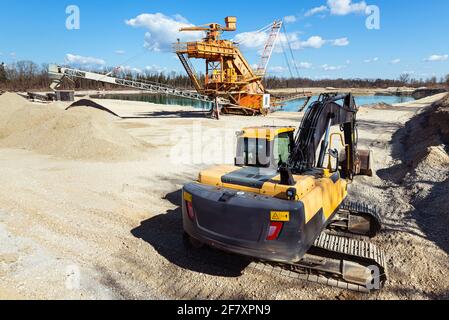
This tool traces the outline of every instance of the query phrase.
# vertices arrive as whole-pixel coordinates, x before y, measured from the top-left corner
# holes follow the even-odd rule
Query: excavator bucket
[[[358,158],[356,172],[357,175],[367,176],[372,177],[373,175],[373,152],[370,150],[358,150]]]

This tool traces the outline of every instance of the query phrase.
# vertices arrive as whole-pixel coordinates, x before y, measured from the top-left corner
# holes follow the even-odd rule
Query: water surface
[[[96,98],[101,98],[118,100],[137,101],[166,105],[170,105],[191,106],[195,108],[206,110],[211,109],[211,103],[201,101],[197,101],[184,98],[170,96],[158,94],[108,94],[104,95],[94,97]],[[393,104],[412,101],[415,99],[410,96],[376,96],[355,96],[356,101],[359,106],[382,103]],[[304,99],[287,102],[280,111],[289,112],[296,112],[304,103]],[[314,96],[310,101],[309,104],[317,100],[318,96]]]

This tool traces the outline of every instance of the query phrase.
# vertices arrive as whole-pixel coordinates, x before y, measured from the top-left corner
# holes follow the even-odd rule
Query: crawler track
[[[373,238],[382,230],[382,221],[379,209],[369,204],[359,202],[355,202],[346,200],[343,203],[338,213],[328,227],[328,230],[335,235],[345,236],[353,238],[356,234],[360,238],[366,237]]]
[[[368,242],[346,237],[337,236],[324,232],[316,241],[309,254],[300,262],[294,265],[269,263],[261,261],[253,263],[248,267],[254,269],[272,274],[277,274],[291,278],[303,280],[354,291],[368,293],[373,290],[380,290],[383,286],[387,279],[387,275],[386,260],[383,252],[374,245]],[[379,271],[377,274],[379,278],[375,279],[376,274],[372,274],[368,267],[376,267]],[[365,281],[360,281],[361,277],[366,277]],[[354,273],[358,279],[354,281]],[[361,282],[365,282],[364,286]]]

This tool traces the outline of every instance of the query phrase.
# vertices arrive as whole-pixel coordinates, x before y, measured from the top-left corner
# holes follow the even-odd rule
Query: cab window
[[[269,142],[265,139],[246,138],[242,138],[238,140],[238,148],[237,152],[236,165],[242,166],[265,167],[270,167],[270,146]]]
[[[282,133],[277,136],[274,142],[274,155],[273,153],[274,160],[274,164],[278,166],[281,162],[283,163],[287,163],[289,159],[290,155],[291,146],[292,140],[293,139],[292,134],[287,132],[288,133]]]

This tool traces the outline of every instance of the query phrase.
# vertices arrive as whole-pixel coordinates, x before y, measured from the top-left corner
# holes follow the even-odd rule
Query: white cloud
[[[332,41],[332,45],[335,46],[343,47],[344,46],[348,46],[350,42],[349,42],[348,38],[344,37],[345,38],[341,38],[333,40]]]
[[[271,73],[283,73],[287,71],[288,69],[286,67],[278,66],[273,66],[275,67],[271,67],[267,70]]]
[[[268,69],[269,72],[274,73],[284,73],[288,71],[289,70],[287,67],[279,66],[273,66]],[[312,68],[312,64],[307,62],[297,62],[296,65],[298,69],[308,69]]]
[[[300,48],[313,48],[318,49],[325,45],[326,44],[330,44],[334,46],[338,46],[341,47],[349,45],[349,41],[347,37],[331,40],[326,40],[319,36],[313,36],[311,37],[305,41],[303,41],[299,42]]]
[[[326,64],[325,64],[321,66],[323,70],[328,71],[335,71],[340,70],[344,67],[342,66],[333,66]]]
[[[444,61],[448,60],[449,56],[448,54],[443,55],[439,55],[435,54],[428,57],[425,61],[430,62],[437,62]]]
[[[242,49],[262,49],[265,45],[269,37],[269,32],[259,32],[256,31],[252,32],[245,32],[237,34],[234,38],[233,41],[239,44]],[[293,49],[299,49],[300,45],[299,32],[292,32],[286,34],[280,32],[278,40],[275,47],[275,52],[282,52],[280,41],[285,47],[289,41]]]
[[[143,70],[139,68],[134,67],[127,65],[122,65],[118,67],[115,69],[119,72],[126,73],[135,73],[139,74],[143,73]]]
[[[291,48],[294,50],[298,50],[302,49],[302,47],[300,37],[300,32],[293,32],[285,34],[283,33],[280,34],[279,39],[275,48],[275,52],[280,53],[282,52],[282,47],[286,48],[288,47],[288,43],[290,43]]]
[[[168,71],[166,67],[162,67],[154,64],[153,65],[147,66],[145,68],[146,71],[150,73],[160,73]]]
[[[346,60],[346,64],[348,65],[351,64],[351,60]]]
[[[288,42],[293,50],[299,50],[309,48],[319,49],[326,44],[331,44],[335,46],[345,46],[349,44],[349,40],[347,38],[343,38],[332,40],[326,40],[319,36],[312,36],[305,40],[300,40],[300,32],[293,32],[285,34],[283,33],[280,34],[274,50],[277,54],[282,52],[282,45],[287,49]],[[269,37],[269,32],[245,32],[236,35],[233,41],[238,43],[242,49],[256,49],[261,50],[265,45]]]
[[[390,62],[392,64],[399,64],[401,61],[401,59],[395,59]]]
[[[322,37],[318,36],[313,36],[311,37],[305,41],[301,41],[300,43],[300,47],[303,48],[313,48],[318,49],[322,47],[326,42]]]
[[[309,69],[313,67],[312,63],[306,62],[296,62],[296,66],[300,69]]]
[[[67,54],[65,58],[66,62],[71,65],[87,67],[98,67],[103,66],[107,63],[102,59],[92,57],[76,55],[72,54]]]
[[[174,15],[172,18],[161,13],[156,13],[152,14],[146,13],[138,16],[132,19],[126,20],[125,23],[130,26],[137,28],[144,28],[148,30],[145,35],[145,47],[152,51],[171,51],[171,45],[179,39],[183,41],[194,41],[200,39],[205,36],[203,32],[180,32],[179,29],[193,26],[185,18],[180,15]]]
[[[164,67],[154,64],[150,65],[149,65],[142,69],[140,68],[133,67],[128,65],[119,67],[119,70],[123,72],[130,73],[128,72],[140,74],[147,73],[162,73],[170,71],[165,67]]]
[[[365,12],[367,5],[365,1],[358,2],[353,4],[352,0],[328,0],[327,3],[329,8],[332,15],[338,15],[342,16],[347,15],[353,13],[358,13]]]
[[[235,42],[239,43],[242,48],[247,49],[262,48],[265,44],[269,37],[268,33],[264,32],[246,32],[238,34],[237,34],[234,39]]]
[[[316,7],[309,10],[303,15],[307,17],[308,17],[312,16],[316,14],[325,12],[329,10],[327,6],[323,5],[322,6]]]
[[[292,15],[284,17],[284,22],[287,23],[293,23],[297,21],[297,20],[296,16]]]
[[[126,52],[123,50],[117,50],[114,52],[118,55],[124,55]]]
[[[186,18],[179,14],[176,14],[172,16],[178,21],[184,23],[189,24],[189,22]]]
[[[368,59],[364,60],[365,63],[370,63],[379,61],[379,58],[378,57],[374,57],[376,58]]]

